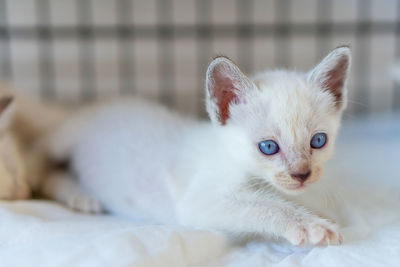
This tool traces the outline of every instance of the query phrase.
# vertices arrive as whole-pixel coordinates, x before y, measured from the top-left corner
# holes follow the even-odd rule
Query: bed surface
[[[399,115],[345,122],[339,138],[335,157],[326,168],[325,173],[336,177],[345,188],[341,195],[348,205],[344,211],[349,221],[342,229],[345,242],[342,246],[333,246],[325,248],[296,248],[289,245],[254,241],[242,246],[230,246],[224,236],[216,232],[188,229],[172,226],[148,225],[103,215],[91,216],[73,212],[54,202],[35,200],[11,202],[0,202],[0,252],[1,266],[400,266],[400,113]]]

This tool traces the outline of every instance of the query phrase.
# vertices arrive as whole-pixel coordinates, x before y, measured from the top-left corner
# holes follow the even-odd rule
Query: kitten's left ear
[[[207,71],[206,84],[206,105],[211,121],[216,124],[225,125],[230,116],[230,107],[233,105],[245,102],[246,95],[255,90],[256,86],[250,79],[246,77],[234,63],[230,59],[221,56],[214,59],[210,64]]]
[[[324,90],[329,91],[335,98],[335,106],[340,109],[344,109],[346,105],[347,97],[346,81],[348,74],[351,61],[351,52],[349,46],[342,46],[335,49],[318,64],[309,74],[308,78],[309,82],[316,84]]]

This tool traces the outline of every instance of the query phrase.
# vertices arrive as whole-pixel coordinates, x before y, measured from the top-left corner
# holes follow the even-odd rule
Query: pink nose
[[[310,169],[308,172],[304,173],[299,173],[291,174],[291,177],[296,180],[300,182],[302,182],[306,181],[311,174],[311,173]]]

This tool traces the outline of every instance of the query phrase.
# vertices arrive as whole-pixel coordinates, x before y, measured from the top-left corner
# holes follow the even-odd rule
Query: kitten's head
[[[289,193],[297,193],[310,184],[320,179],[323,163],[330,158],[333,148],[342,113],[346,106],[347,91],[345,85],[351,58],[350,48],[346,47],[339,47],[334,50],[313,69],[307,73],[302,73],[283,71],[276,71],[259,74],[252,79],[247,78],[232,61],[224,57],[215,58],[210,65],[207,72],[207,83],[206,98],[207,110],[212,122],[220,127],[232,127],[240,130],[250,148],[251,161],[255,164],[254,174],[266,180],[282,191]]]

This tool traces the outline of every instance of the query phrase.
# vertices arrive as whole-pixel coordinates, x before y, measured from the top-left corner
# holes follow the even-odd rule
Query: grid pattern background
[[[343,44],[352,45],[354,57],[350,86],[350,103],[348,114],[392,112],[400,109],[400,89],[394,84],[390,70],[397,58],[400,58],[400,0],[392,0],[195,0],[0,0],[0,78],[23,90],[50,100],[75,104],[119,94],[135,94],[158,100],[187,114],[204,115],[203,102],[204,79],[207,66],[213,56],[223,54],[235,60],[244,72],[249,73],[270,68],[292,68],[300,70],[308,70],[334,47]]]

